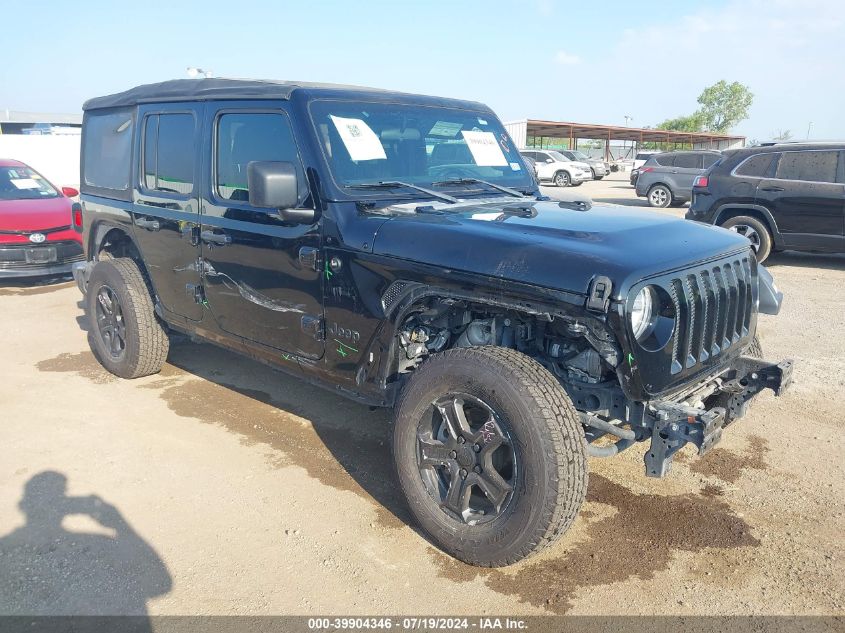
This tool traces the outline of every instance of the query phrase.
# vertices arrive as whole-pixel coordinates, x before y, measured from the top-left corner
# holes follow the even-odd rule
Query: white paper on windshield
[[[378,137],[372,129],[361,119],[337,117],[329,115],[337,129],[342,141],[349,153],[352,160],[359,161],[381,159],[386,159],[385,151]]]
[[[475,162],[478,166],[507,166],[508,163],[493,133],[482,131],[463,131],[462,134],[472,155]]]
[[[18,179],[11,179],[10,182],[18,189],[36,189],[40,188],[40,184],[35,180],[31,178],[20,178]]]
[[[460,123],[437,121],[428,134],[430,136],[438,136],[454,138],[463,125]]]

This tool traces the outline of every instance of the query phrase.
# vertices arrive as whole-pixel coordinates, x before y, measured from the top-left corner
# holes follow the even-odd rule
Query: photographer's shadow
[[[0,539],[0,615],[147,615],[147,600],[170,592],[172,584],[168,569],[151,546],[134,531],[115,507],[96,497],[67,497],[66,492],[67,477],[57,472],[45,471],[34,476],[26,483],[19,507],[26,516],[26,524]],[[63,518],[71,515],[86,515],[114,535],[67,531],[62,525]]]

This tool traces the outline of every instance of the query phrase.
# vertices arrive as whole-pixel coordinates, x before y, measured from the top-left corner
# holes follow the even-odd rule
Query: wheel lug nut
[[[452,459],[455,459],[457,456],[457,452],[455,451],[451,451],[450,454],[449,454]]]
[[[481,473],[482,471],[481,467],[479,465],[475,465],[477,466],[474,466],[473,471],[476,473]]]
[[[458,443],[460,444],[464,444],[466,440],[462,437],[458,437]]]
[[[468,473],[467,472],[465,469],[461,469],[460,472],[460,476],[463,480],[464,479],[466,478]]]
[[[476,453],[480,452],[481,448],[482,447],[478,444],[475,444],[473,448],[473,449]]]

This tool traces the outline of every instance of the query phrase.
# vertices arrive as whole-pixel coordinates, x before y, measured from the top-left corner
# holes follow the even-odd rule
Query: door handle
[[[228,234],[222,233],[218,233],[208,230],[201,232],[200,236],[203,242],[222,246],[232,243],[232,238]]]
[[[762,191],[771,192],[780,192],[784,191],[784,188],[776,186],[768,186],[770,187],[765,187],[761,188]]]
[[[161,227],[160,226],[160,221],[143,217],[137,217],[134,221],[135,225],[142,228],[152,231],[159,231]]]

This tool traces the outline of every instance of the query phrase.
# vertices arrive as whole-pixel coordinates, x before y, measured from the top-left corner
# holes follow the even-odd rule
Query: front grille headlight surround
[[[637,292],[632,292],[629,302],[629,322],[634,340],[639,346],[648,351],[653,352],[659,351],[670,341],[675,328],[675,310],[674,303],[666,290],[657,285],[650,284],[642,287]]]

